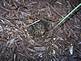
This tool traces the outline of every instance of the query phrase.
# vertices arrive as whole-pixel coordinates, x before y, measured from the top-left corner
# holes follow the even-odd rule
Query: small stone
[[[53,40],[56,40],[56,38],[53,38]]]
[[[73,55],[73,46],[72,43],[69,49],[70,54]]]

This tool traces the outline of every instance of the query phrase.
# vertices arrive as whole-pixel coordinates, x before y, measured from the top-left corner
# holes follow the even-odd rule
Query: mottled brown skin
[[[31,36],[35,36],[38,37],[44,35],[45,32],[48,31],[51,25],[51,24],[45,21],[43,21],[41,20],[40,22],[33,25],[28,28],[29,33]]]

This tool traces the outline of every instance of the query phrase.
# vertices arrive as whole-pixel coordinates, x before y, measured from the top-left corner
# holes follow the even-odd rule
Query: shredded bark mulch
[[[81,7],[76,10],[71,16],[66,19],[66,21],[56,28],[54,28],[62,19],[63,18],[75,8],[81,1],[79,0],[0,0],[0,61],[80,61],[81,59]]]

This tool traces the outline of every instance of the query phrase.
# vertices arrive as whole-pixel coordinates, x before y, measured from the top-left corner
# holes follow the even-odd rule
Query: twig
[[[28,27],[34,24],[39,22],[41,20],[38,20],[34,22],[26,26]]]

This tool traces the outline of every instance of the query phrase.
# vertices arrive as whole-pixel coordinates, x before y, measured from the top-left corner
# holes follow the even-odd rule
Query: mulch
[[[45,0],[0,0],[0,61],[80,61],[81,59],[81,8],[80,8],[67,19],[66,20],[65,22],[56,28],[54,30],[55,25],[60,22],[63,17],[64,17],[78,5],[81,1],[79,0]]]

